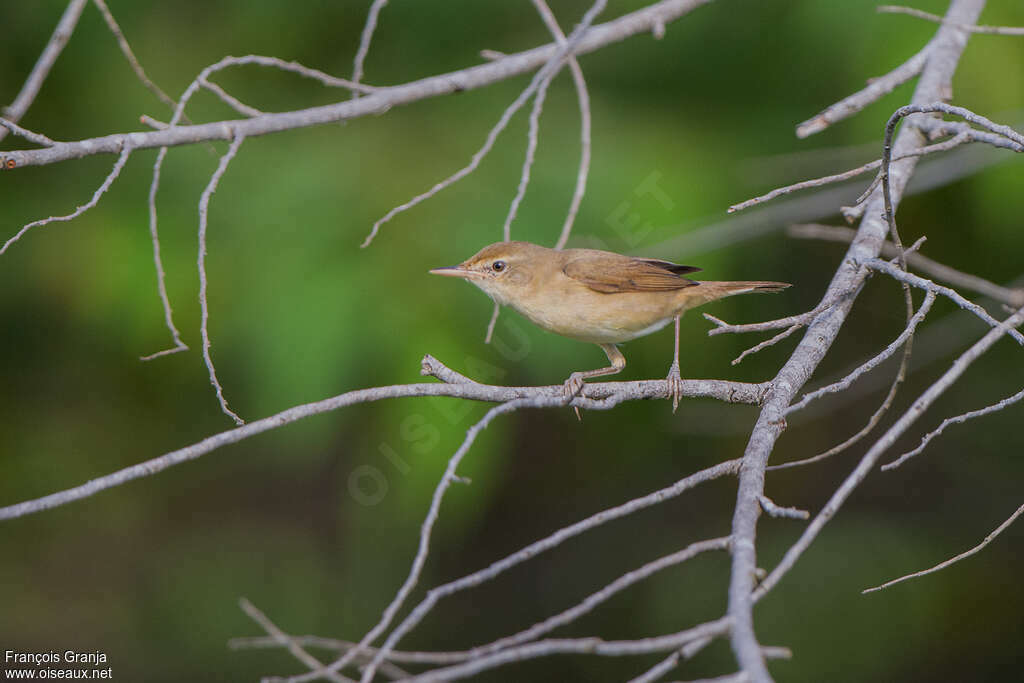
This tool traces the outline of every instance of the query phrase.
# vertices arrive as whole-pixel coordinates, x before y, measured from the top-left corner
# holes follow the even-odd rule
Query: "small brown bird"
[[[699,282],[680,277],[702,269],[657,259],[630,257],[611,252],[589,249],[554,250],[520,240],[491,244],[460,265],[435,269],[430,273],[464,278],[480,288],[499,304],[509,306],[542,328],[576,340],[598,344],[605,352],[611,365],[604,368],[572,373],[563,386],[568,400],[581,391],[584,379],[619,373],[627,363],[616,345],[655,332],[675,320],[675,352],[667,378],[675,412],[683,389],[679,370],[679,320],[684,311],[724,297],[749,292],[777,292],[791,286],[787,283],[762,281],[730,282],[721,281]]]

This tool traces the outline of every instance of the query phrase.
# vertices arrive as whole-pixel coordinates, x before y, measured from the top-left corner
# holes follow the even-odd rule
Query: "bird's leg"
[[[679,345],[680,319],[681,315],[675,316],[675,341],[673,361],[666,379],[668,383],[668,393],[673,402],[673,413],[675,413],[683,391],[682,380],[679,369]]]
[[[585,379],[619,373],[624,369],[626,362],[623,355],[614,344],[603,344],[598,344],[604,351],[611,365],[607,367],[593,370],[573,372],[565,382],[563,386],[563,393],[567,402],[579,394],[582,389]]]

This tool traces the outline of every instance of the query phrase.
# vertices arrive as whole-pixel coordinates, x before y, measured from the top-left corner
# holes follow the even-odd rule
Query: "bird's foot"
[[[666,379],[668,384],[668,397],[672,399],[673,409],[673,413],[676,412],[680,399],[683,394],[683,381],[680,375],[678,364],[674,362],[671,367]]]
[[[567,404],[574,398],[581,393],[584,385],[583,374],[580,372],[573,372],[563,384],[563,395],[564,399]]]
[[[567,405],[582,391],[584,384],[582,373],[578,372],[573,372],[563,385],[563,393],[564,401]],[[577,420],[582,421],[580,410],[578,406],[573,406]]]

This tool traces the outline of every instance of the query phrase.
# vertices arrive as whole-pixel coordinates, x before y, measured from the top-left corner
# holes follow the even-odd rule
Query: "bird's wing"
[[[651,291],[670,291],[698,285],[697,282],[680,277],[683,274],[702,270],[695,267],[675,264],[670,262],[656,259],[635,258],[607,252],[590,252],[573,258],[564,265],[563,271],[567,276],[578,281],[596,291],[604,293]]]

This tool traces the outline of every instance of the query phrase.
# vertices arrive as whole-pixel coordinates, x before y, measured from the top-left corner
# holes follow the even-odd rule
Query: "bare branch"
[[[207,278],[205,265],[206,253],[206,236],[208,221],[208,207],[210,198],[215,191],[220,179],[245,139],[243,135],[238,135],[233,140],[228,150],[222,157],[209,182],[203,192],[199,201],[198,268],[200,285],[199,292],[199,300],[201,311],[201,323],[200,327],[204,360],[207,367],[210,381],[215,389],[217,398],[223,412],[235,421],[236,425],[243,425],[245,421],[229,408],[223,393],[223,389],[217,377],[210,351],[211,344],[208,328],[209,310],[207,296]]]
[[[909,409],[876,441],[862,458],[858,465],[834,493],[830,499],[805,530],[798,541],[789,548],[780,562],[754,591],[754,600],[758,599],[771,590],[795,563],[825,525],[830,520],[853,491],[867,475],[878,460],[913,423],[947,390],[958,380],[971,364],[1007,333],[1024,322],[1024,307],[989,331],[965,352],[958,357],[944,374],[916,399]]]
[[[42,226],[54,222],[65,222],[70,221],[94,207],[120,174],[133,150],[130,145],[126,145],[120,152],[119,156],[110,172],[88,202],[76,208],[72,213],[61,216],[53,216],[31,222],[22,227],[17,233],[6,241],[0,248],[0,255],[4,254],[12,244],[16,242],[32,228]]]
[[[662,570],[682,563],[702,553],[714,550],[727,550],[729,545],[729,537],[723,537],[694,543],[681,550],[650,562],[617,578],[576,605],[511,636],[507,636],[486,645],[472,648],[469,652],[469,659],[488,654],[513,646],[532,641],[562,626],[570,623],[591,611],[614,595]]]
[[[417,583],[428,556],[433,526],[437,519],[443,497],[456,475],[457,468],[480,432],[497,416],[527,407],[555,407],[565,404],[557,398],[539,397],[516,399],[493,407],[475,424],[469,429],[463,442],[450,459],[444,473],[433,494],[426,518],[422,524],[418,548],[408,575],[394,598],[384,611],[379,621],[354,648],[350,650],[341,658],[330,665],[329,671],[339,671],[359,654],[363,647],[373,642],[389,625]],[[363,671],[362,683],[370,683],[377,668],[390,651],[386,642]]]
[[[539,121],[548,89],[555,74],[553,73],[540,83],[534,97],[534,105],[531,110],[528,125],[528,137],[526,153],[517,190],[511,204],[504,223],[502,232],[504,241],[511,241],[511,224],[516,217],[520,203],[524,197],[529,184],[531,171],[535,158],[535,154],[538,143],[539,129]]]
[[[418,664],[445,664],[463,661],[468,657],[468,651],[441,652],[437,651],[392,651],[389,657],[389,661]],[[356,646],[354,642],[309,635],[302,636],[290,636],[290,640],[302,646],[333,650],[344,651]],[[272,637],[264,636],[260,637],[234,637],[227,642],[230,649],[274,648],[283,646],[278,640]],[[364,655],[368,656],[374,654],[377,650],[371,647],[365,648]]]
[[[378,653],[396,645],[402,637],[416,627],[440,599],[492,580],[509,569],[561,544],[571,538],[609,522],[632,514],[638,511],[676,497],[698,485],[736,472],[740,461],[734,460],[716,465],[684,478],[670,486],[612,508],[607,509],[561,529],[495,562],[483,569],[429,590],[426,596],[392,632]]]
[[[875,587],[864,589],[862,594],[878,591],[909,579],[916,578],[939,571],[979,552],[1024,513],[1024,505],[1021,505],[1016,511],[992,532],[978,545],[931,568],[897,578]]]
[[[855,381],[868,372],[874,369],[894,354],[908,339],[914,332],[919,323],[923,320],[931,308],[936,298],[935,292],[928,291],[922,304],[899,336],[881,352],[858,367],[842,379],[836,382],[804,395],[800,401],[792,405],[786,410],[787,414],[800,410],[812,401],[827,394],[840,392],[846,389]]]
[[[762,507],[770,516],[780,518],[803,519],[808,519],[810,515],[808,511],[792,507],[783,507],[776,504],[767,496],[762,494],[759,499]]]
[[[863,265],[870,269],[882,272],[897,280],[926,291],[932,291],[940,295],[947,297],[963,309],[969,311],[992,327],[996,327],[1001,324],[990,315],[980,306],[968,300],[954,290],[902,270],[885,261],[875,258],[864,260]],[[1024,335],[1012,329],[1007,333],[1019,344],[1024,345]]]
[[[250,117],[263,115],[263,111],[247,105],[225,91],[219,85],[204,78],[200,82],[201,86],[215,95],[230,107],[238,113]]]
[[[93,0],[93,1],[116,40],[124,56],[141,83],[160,100],[173,109],[176,103],[148,77],[132,50],[120,27],[111,13],[104,0]]]
[[[581,117],[581,155],[576,184],[568,213],[554,248],[561,249],[565,247],[585,193],[591,154],[591,117],[589,93],[582,70],[575,56],[571,55],[568,60],[570,72],[574,80]],[[534,0],[534,4],[548,28],[560,46],[566,45],[566,38],[552,12],[544,0]],[[664,29],[663,23],[658,25],[663,33]]]
[[[903,14],[950,26],[962,30],[977,34],[985,34],[1011,36],[1024,36],[1024,28],[1018,27],[1004,27],[963,24],[949,21],[940,16],[908,7],[886,5],[875,8],[880,13],[886,13]]]
[[[163,160],[167,152],[167,148],[161,148],[158,152],[154,165],[153,174],[147,201],[149,216],[149,224],[153,253],[154,264],[157,277],[158,293],[161,301],[165,319],[165,325],[172,336],[173,347],[139,358],[145,361],[187,350],[190,348],[182,341],[180,334],[173,321],[173,314],[166,286],[166,277],[162,262],[157,224],[158,216],[156,208],[156,196],[160,181],[160,174]]]
[[[880,467],[885,471],[894,469],[924,450],[928,443],[943,432],[951,424],[961,424],[975,418],[996,412],[1024,399],[1024,390],[1002,400],[995,404],[983,408],[945,419],[939,427],[926,435],[917,448],[903,454],[895,460]]]
[[[0,508],[0,520],[17,518],[69,503],[139,478],[152,475],[171,467],[200,457],[219,448],[308,417],[356,404],[391,398],[419,396],[447,396],[479,401],[502,402],[531,397],[562,397],[562,385],[523,387],[503,387],[468,382],[455,384],[428,383],[384,386],[352,391],[313,403],[298,405],[276,414],[211,436],[199,442],[93,480],[73,488],[36,499]],[[607,399],[614,397],[617,403],[624,400],[663,399],[670,395],[667,380],[646,380],[631,382],[586,383],[583,394],[569,403],[583,408],[602,409]],[[759,404],[768,389],[768,385],[710,380],[683,380],[683,396],[714,398],[728,402]]]
[[[608,0],[595,0],[593,6],[588,10],[567,41],[559,45],[551,58],[534,76],[528,85],[504,111],[498,121],[489,132],[484,143],[472,157],[468,164],[422,193],[403,204],[393,208],[375,222],[361,246],[365,248],[371,243],[378,233],[381,226],[400,213],[410,209],[474,172],[493,147],[498,137],[508,125],[512,117],[534,93],[539,93],[540,88],[546,88],[548,83],[560,69],[565,59],[578,47],[593,21],[606,5]],[[528,153],[528,160],[524,168],[524,176],[528,182],[528,165],[533,162]],[[543,102],[542,98],[535,108],[535,116],[539,117],[540,108]],[[534,140],[536,135],[535,129],[530,135]],[[521,186],[525,192],[525,186],[521,181]]]
[[[506,664],[558,654],[572,653],[605,656],[633,656],[677,649],[692,641],[709,636],[719,636],[729,629],[729,618],[721,618],[677,633],[637,640],[617,641],[606,641],[599,638],[549,639],[503,650],[496,653],[460,664],[430,671],[410,678],[408,683],[429,683],[462,679]]]
[[[494,302],[492,314],[489,322],[487,326],[484,341],[485,344],[490,344],[496,324],[498,318],[500,313],[500,303]]]
[[[918,253],[906,255],[908,265],[939,280],[960,288],[970,290],[1015,307],[1024,306],[1024,288],[1010,288],[999,285],[972,274],[964,273]],[[818,224],[795,224],[786,229],[790,237],[805,239],[819,239],[829,241],[848,243],[855,237],[856,231],[840,226],[830,226]],[[896,257],[896,250],[891,242],[885,242],[880,253],[887,258]]]
[[[653,683],[659,680],[666,674],[677,666],[680,660],[689,659],[701,648],[695,648],[694,645],[710,642],[710,638],[694,641],[686,645],[639,676],[630,680],[629,683]],[[692,683],[742,683],[749,681],[749,677],[744,671],[736,674],[688,682]],[[776,647],[763,647],[762,652],[766,659],[788,659],[792,657],[792,653],[788,648]]]
[[[367,18],[361,36],[360,43],[354,61],[352,82],[357,85],[362,80],[363,74],[364,64],[377,23],[380,12],[387,5],[388,0],[373,0],[368,13]],[[354,90],[352,95],[353,99],[359,96],[358,90]]]
[[[85,7],[87,0],[71,0],[62,15],[51,37],[12,104],[3,108],[4,116],[13,123],[19,123],[33,102],[57,59],[70,38]],[[8,128],[0,128],[0,140],[4,139],[8,132]]]
[[[294,657],[312,670],[322,671],[322,675],[335,683],[355,683],[351,679],[333,672],[323,671],[323,664],[317,659],[311,655],[294,639],[280,629],[260,610],[253,605],[250,601],[243,597],[239,601],[240,608],[269,634],[273,640],[287,648]]]
[[[787,329],[766,340],[759,343],[754,346],[744,350],[741,354],[731,361],[731,365],[737,365],[746,357],[774,345],[788,337],[802,327],[802,325],[794,325]]]
[[[56,144],[55,141],[44,135],[30,131],[5,118],[0,118],[0,125],[4,130],[4,134],[9,131],[35,144],[46,147]]]
[[[727,212],[732,213],[740,211],[790,193],[805,189],[819,187],[848,180],[881,167],[882,159],[877,159],[861,166],[841,173],[804,181],[778,188],[760,196],[749,199],[729,207]],[[912,151],[894,160],[898,160],[910,156],[924,156],[928,154],[950,150],[972,141],[971,135],[966,131],[961,131],[952,139]],[[864,194],[860,197],[856,203],[861,203],[874,188],[877,178]]]
[[[755,540],[757,523],[761,511],[760,496],[764,494],[765,466],[785,425],[785,411],[795,395],[811,376],[834,341],[849,312],[866,275],[860,264],[877,256],[887,231],[881,216],[882,199],[876,190],[869,201],[859,231],[823,297],[823,301],[836,299],[838,303],[816,317],[790,358],[779,371],[750,436],[743,458],[733,519],[733,559],[730,578],[728,615],[732,618],[731,644],[741,670],[750,674],[755,683],[771,682],[754,629],[752,612],[754,601],[770,587],[763,583],[755,589],[754,580],[757,569]],[[920,69],[921,75],[913,97],[913,102],[934,102],[950,89],[950,82],[965,45],[965,35],[941,26],[927,48],[927,60],[921,66],[910,69],[911,75]],[[917,157],[908,157],[893,164],[891,172],[893,202],[898,202],[917,163]],[[925,137],[911,126],[903,126],[896,138],[893,156],[900,156],[925,145]],[[981,10],[983,0],[952,0],[948,15],[954,21],[973,23]],[[805,547],[811,543],[817,530],[813,521],[801,537]],[[790,549],[789,561],[794,562],[802,550],[797,544]],[[816,131],[827,125],[828,118],[821,115]],[[857,110],[847,106],[846,113]],[[850,485],[851,491],[859,480]]]
[[[549,62],[561,49],[553,43],[484,64],[388,88],[372,88],[345,81],[345,87],[370,92],[366,97],[292,112],[272,113],[248,119],[214,122],[192,126],[175,126],[164,130],[116,134],[72,142],[61,142],[45,150],[14,150],[0,152],[0,165],[5,168],[48,164],[97,154],[118,153],[124,140],[129,139],[135,149],[175,146],[213,140],[230,140],[234,133],[252,137],[377,114],[392,107],[446,94],[478,88],[531,71]],[[585,54],[635,35],[649,31],[657,24],[666,24],[711,1],[709,0],[662,0],[652,5],[589,29],[571,52],[576,55]],[[276,67],[287,63],[277,59]],[[307,69],[307,76],[317,72]]]
[[[865,88],[832,105],[817,115],[799,124],[796,129],[797,138],[805,138],[824,130],[833,124],[857,113],[921,73],[933,44],[929,43],[908,60],[885,75],[871,80]]]

